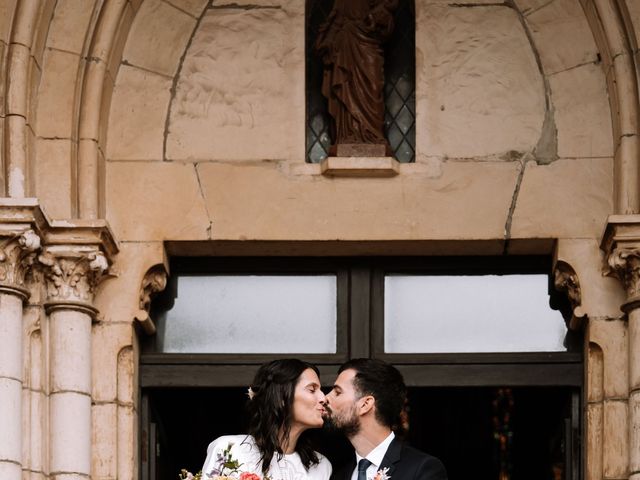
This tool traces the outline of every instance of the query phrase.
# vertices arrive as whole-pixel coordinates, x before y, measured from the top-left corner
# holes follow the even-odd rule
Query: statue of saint
[[[329,153],[335,156],[337,147],[344,144],[359,145],[363,144],[384,146],[387,155],[390,149],[384,135],[384,53],[382,45],[390,36],[394,27],[393,14],[399,0],[335,0],[333,8],[324,24],[320,26],[314,50],[322,57],[324,65],[322,93],[328,100],[328,108],[332,121],[331,129],[333,144]]]

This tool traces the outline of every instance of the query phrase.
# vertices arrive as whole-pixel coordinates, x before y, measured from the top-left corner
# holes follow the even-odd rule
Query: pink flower
[[[239,480],[261,480],[259,476],[256,474],[254,473],[244,472],[240,474]]]

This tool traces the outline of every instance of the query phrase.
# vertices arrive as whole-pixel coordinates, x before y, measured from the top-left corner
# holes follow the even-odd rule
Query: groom
[[[326,397],[326,423],[345,434],[355,449],[355,457],[349,464],[333,473],[331,480],[386,480],[385,476],[392,480],[447,480],[446,470],[438,459],[404,444],[396,438],[392,430],[402,422],[401,415],[406,399],[406,387],[401,373],[394,367],[380,360],[368,359],[353,359],[342,365],[332,390]]]

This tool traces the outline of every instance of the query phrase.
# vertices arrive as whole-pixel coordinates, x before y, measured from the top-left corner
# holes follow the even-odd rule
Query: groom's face
[[[324,417],[327,426],[343,432],[347,436],[352,436],[359,432],[360,428],[360,419],[358,415],[357,404],[359,396],[353,381],[357,371],[352,369],[348,369],[340,373],[335,382],[332,390],[326,396],[325,405],[327,412]]]

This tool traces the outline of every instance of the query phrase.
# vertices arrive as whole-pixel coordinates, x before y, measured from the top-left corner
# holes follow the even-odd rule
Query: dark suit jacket
[[[447,474],[444,466],[441,461],[436,458],[404,444],[396,438],[390,444],[379,469],[389,467],[387,474],[391,480],[447,480]],[[355,457],[351,462],[334,472],[331,477],[331,480],[350,480],[353,472],[356,466]]]

